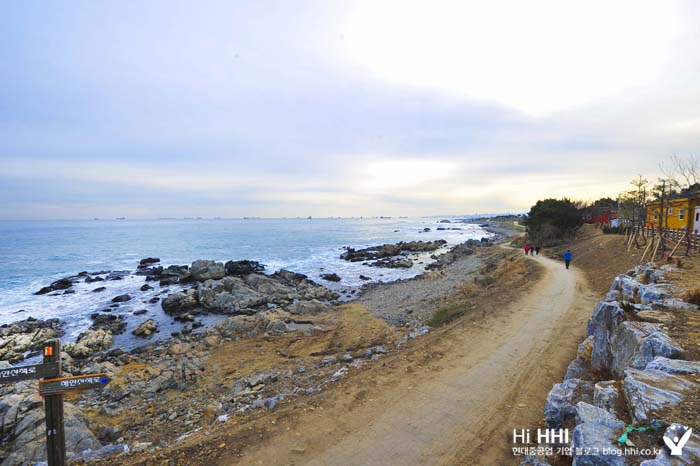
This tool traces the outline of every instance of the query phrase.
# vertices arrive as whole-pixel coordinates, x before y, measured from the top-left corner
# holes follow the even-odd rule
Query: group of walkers
[[[527,244],[524,247],[525,255],[529,254],[533,256],[535,255],[539,255],[540,249],[541,249],[539,245],[535,245]]]
[[[525,255],[529,255],[533,256],[535,255],[539,255],[540,249],[541,249],[540,245],[536,245],[526,244],[524,248]],[[573,255],[570,250],[566,250],[566,251],[563,255],[564,260],[566,269],[570,269],[569,268]]]

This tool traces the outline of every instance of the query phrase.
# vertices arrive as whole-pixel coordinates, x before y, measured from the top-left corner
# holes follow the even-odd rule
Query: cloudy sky
[[[88,1],[5,1],[0,16],[0,218],[55,218],[196,216],[403,215],[523,211],[539,198],[564,196],[585,199],[617,195],[638,172],[655,180],[659,163],[672,155],[699,154],[700,138],[700,2],[646,1],[530,1],[177,1]]]

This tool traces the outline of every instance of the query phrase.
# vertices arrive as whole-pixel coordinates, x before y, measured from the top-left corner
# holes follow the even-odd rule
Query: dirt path
[[[366,380],[349,381],[345,387],[338,387],[337,394],[325,400],[325,406],[302,414],[293,423],[277,426],[266,441],[235,459],[237,464],[291,465],[425,465],[468,464],[491,465],[518,464],[510,452],[512,428],[536,428],[540,425],[544,400],[552,384],[560,380],[585,332],[585,323],[592,311],[595,299],[589,291],[582,273],[576,269],[565,270],[561,263],[541,256],[532,258],[544,267],[544,275],[521,300],[477,322],[467,321],[453,327],[431,343],[429,353],[404,356],[388,366],[385,371]]]

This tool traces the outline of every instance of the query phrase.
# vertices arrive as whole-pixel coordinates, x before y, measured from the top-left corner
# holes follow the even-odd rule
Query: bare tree
[[[670,158],[670,163],[666,165],[663,163],[659,165],[662,172],[674,187],[680,188],[681,190],[688,189],[700,182],[700,157],[692,155],[684,158],[674,154]]]

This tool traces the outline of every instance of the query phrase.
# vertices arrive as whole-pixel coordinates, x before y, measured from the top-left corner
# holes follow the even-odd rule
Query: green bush
[[[526,225],[529,237],[536,241],[546,244],[572,236],[581,225],[582,221],[578,210],[575,204],[568,199],[547,199],[538,201],[530,210],[526,221]]]

